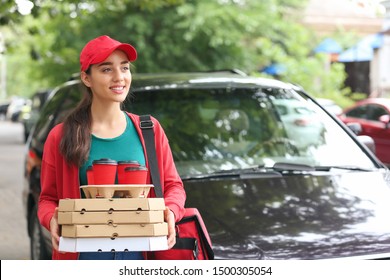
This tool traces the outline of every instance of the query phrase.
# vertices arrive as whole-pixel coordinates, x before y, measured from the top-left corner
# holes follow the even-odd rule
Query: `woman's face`
[[[101,63],[92,65],[90,75],[82,73],[81,77],[85,85],[90,88],[93,94],[93,102],[100,102],[104,103],[109,102],[123,102],[128,94],[130,88],[132,77],[130,71],[130,63],[125,53],[119,50],[115,50],[106,60]]]

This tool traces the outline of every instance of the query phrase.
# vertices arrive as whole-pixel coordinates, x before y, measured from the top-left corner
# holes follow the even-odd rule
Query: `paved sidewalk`
[[[0,260],[23,260],[30,259],[29,248],[29,239],[27,233],[27,224],[24,215],[24,211],[22,203],[23,175],[24,144],[23,139],[23,128],[21,124],[4,121],[0,121],[0,224]]]

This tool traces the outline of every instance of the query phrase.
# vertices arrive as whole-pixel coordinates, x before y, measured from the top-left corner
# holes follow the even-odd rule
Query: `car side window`
[[[46,104],[43,108],[38,121],[36,127],[34,134],[37,134],[32,138],[36,140],[32,144],[38,154],[43,152],[44,141],[45,142],[48,134],[53,127],[57,124],[63,121],[66,116],[77,104],[80,100],[82,96],[81,92],[80,94],[79,83],[65,86],[58,90]]]
[[[374,105],[370,105],[370,109],[368,119],[371,120],[375,121],[379,121],[379,118],[384,115],[388,115],[388,113],[386,109],[380,106]]]
[[[42,154],[43,150],[44,143],[49,132],[53,126],[53,121],[57,112],[62,101],[65,97],[66,88],[61,88],[63,89],[58,90],[45,105],[41,111],[40,116],[37,122],[36,127],[34,130],[34,134],[32,146],[33,146],[37,153]]]
[[[356,118],[364,119],[368,119],[367,113],[368,111],[368,106],[366,105],[362,105],[364,106],[357,107],[353,109],[346,113],[346,116]]]
[[[54,120],[53,126],[61,122],[63,122],[66,117],[77,105],[81,99],[82,97],[82,92],[80,86],[80,84],[73,84],[73,85],[66,88],[66,94],[65,92],[66,97],[62,101]]]

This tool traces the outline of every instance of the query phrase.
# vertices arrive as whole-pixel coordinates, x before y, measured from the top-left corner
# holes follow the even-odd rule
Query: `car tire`
[[[47,260],[51,259],[45,247],[41,226],[38,219],[37,212],[37,206],[34,206],[33,210],[30,216],[31,235],[30,238],[30,254],[32,260]]]

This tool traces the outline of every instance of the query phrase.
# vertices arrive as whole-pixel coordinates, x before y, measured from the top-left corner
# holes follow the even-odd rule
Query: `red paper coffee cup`
[[[148,169],[144,166],[140,166],[136,167],[128,167],[124,169],[124,176],[122,180],[124,180],[119,184],[146,184]]]
[[[115,160],[107,159],[101,159],[99,160],[94,160],[93,162],[93,166],[94,184],[97,185],[110,185],[115,184],[116,175],[117,171],[117,163]]]
[[[87,184],[90,185],[94,185],[94,181],[93,168],[92,166],[88,166],[86,173],[87,175]]]
[[[130,167],[136,167],[140,166],[140,163],[137,161],[119,161],[118,163],[117,170],[118,180],[118,184],[123,184],[125,173],[125,168]]]

